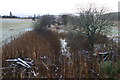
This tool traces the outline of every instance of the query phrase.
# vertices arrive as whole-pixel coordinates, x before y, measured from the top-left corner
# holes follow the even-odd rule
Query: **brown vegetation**
[[[50,73],[50,72],[54,73],[55,72],[50,70],[53,70],[54,68],[54,66],[50,65],[52,63],[53,64],[57,64],[58,58],[60,54],[60,43],[59,38],[56,33],[54,33],[48,30],[49,31],[45,30],[42,32],[47,33],[47,36],[45,36],[46,34],[43,36],[42,34],[38,34],[34,31],[31,31],[27,32],[21,36],[16,39],[12,41],[10,42],[12,43],[7,44],[4,46],[3,47],[3,57],[2,55],[3,62],[2,60],[3,64],[3,67],[8,67],[9,63],[6,62],[6,59],[17,58],[30,58],[34,60],[36,68],[37,66],[38,68],[38,72],[40,72],[39,77],[41,76],[46,77],[54,77],[54,75]],[[42,63],[42,58],[40,58],[45,56],[49,58],[45,61],[45,64],[51,69],[49,70],[51,71],[47,71],[45,67]],[[7,74],[6,78],[7,77],[18,77],[18,75],[16,71],[16,76],[13,76],[13,74]],[[49,64],[47,63],[51,63]]]
[[[41,33],[37,33],[33,31],[27,32],[18,38],[14,40],[10,43],[4,46],[3,49],[3,67],[6,67],[10,64],[5,61],[5,60],[11,58],[30,58],[34,60],[34,67],[35,65],[38,69],[36,70],[34,70],[40,74],[35,77],[36,78],[42,78],[40,77],[46,78],[44,77],[51,78],[60,78],[58,77],[67,78],[102,78],[106,77],[105,73],[101,72],[99,58],[98,56],[92,56],[86,55],[82,52],[78,52],[73,50],[73,46],[75,50],[81,50],[86,48],[88,47],[82,47],[89,44],[85,41],[87,41],[81,34],[80,37],[76,36],[74,43],[77,44],[79,44],[80,47],[74,47],[76,46],[69,45],[71,49],[71,54],[72,53],[70,57],[65,57],[67,56],[60,55],[60,45],[59,38],[58,36],[66,38],[66,34],[59,34],[59,35],[51,31],[47,30],[46,30],[42,32],[47,32],[47,35],[45,36]],[[32,78],[32,76],[29,76],[25,74],[22,70],[18,73],[17,69],[14,69],[14,73],[10,74],[7,74],[3,77],[20,78],[25,78],[27,77]],[[96,35],[100,38],[96,44],[107,43],[109,42],[103,42],[107,40],[108,40],[108,38],[102,35]],[[48,59],[43,59],[40,57],[44,57],[45,55],[47,58]],[[109,48],[111,46],[109,45],[105,47]],[[116,63],[113,62],[113,68]],[[58,67],[58,71],[54,71],[56,70],[56,67]],[[114,52],[116,48],[114,47],[112,51],[114,50]],[[119,77],[119,73],[118,75],[114,75],[117,77]],[[6,72],[8,72],[8,70],[3,70]],[[9,71],[13,71],[11,68]],[[119,58],[117,57],[116,59],[118,60]],[[111,43],[112,46],[114,44],[112,43]],[[110,44],[110,42],[108,43]],[[89,54],[91,54],[90,52]],[[44,61],[44,65],[43,63]],[[47,65],[47,69],[46,67]]]

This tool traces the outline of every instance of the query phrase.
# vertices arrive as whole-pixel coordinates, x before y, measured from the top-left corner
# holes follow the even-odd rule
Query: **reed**
[[[54,71],[47,71],[45,67],[42,62],[43,61],[44,61],[45,65],[49,67],[50,69],[50,70],[54,70],[52,69],[50,68],[53,68],[55,67],[50,64],[55,64],[56,66],[58,59],[58,58],[60,54],[60,45],[61,47],[60,43],[59,38],[56,33],[52,32],[48,30],[46,30],[45,32],[44,30],[44,34],[46,31],[47,35],[48,36],[44,36],[40,34],[38,34],[34,31],[31,31],[27,32],[16,39],[15,39],[10,43],[3,46],[3,53],[2,57],[3,67],[8,67],[8,65],[11,65],[7,62],[5,61],[8,59],[15,58],[19,58],[23,59],[26,58],[30,58],[34,60],[35,67],[36,66],[39,70],[37,71],[41,73],[37,76],[46,77],[50,77],[54,76],[49,74],[51,74],[51,72],[53,73]],[[42,56],[43,58],[44,56],[47,57],[45,60],[42,60]],[[12,74],[7,76],[6,77],[14,76]],[[19,77],[17,75],[17,73],[15,77]]]
[[[60,52],[61,50],[60,38],[66,38],[67,40],[67,34],[59,34],[50,30],[46,29],[40,29],[40,30],[36,32],[35,30],[27,32],[19,37],[11,41],[12,42],[3,46],[3,55],[2,57],[3,67],[7,67],[10,65],[7,61],[6,63],[6,59],[16,58],[20,58],[22,59],[26,58],[30,58],[34,60],[34,66],[38,68],[39,69],[33,69],[35,68],[30,69],[33,70],[37,73],[40,73],[36,76],[32,76],[32,74],[29,74],[29,75],[24,71],[21,69],[20,68],[22,67],[17,67],[14,69],[4,70],[4,72],[9,72],[5,74],[7,75],[3,75],[5,79],[6,78],[61,78],[97,78],[102,78],[106,77],[106,72],[102,71],[103,68],[104,69],[106,69],[106,66],[104,66],[104,60],[103,62],[99,60],[99,55],[95,56],[89,54],[93,54],[89,52],[87,54],[78,50],[83,50],[83,49],[87,50],[87,48],[86,46],[88,45],[87,41],[85,37],[81,35],[76,37],[74,42],[68,42],[68,44],[71,49],[70,51],[71,55],[70,57],[63,56]],[[120,47],[116,43],[112,41],[107,39],[108,41],[103,43],[104,39],[95,44],[99,44],[101,45],[102,49],[100,50],[96,49],[95,52],[97,53],[100,51],[115,51],[111,53],[116,53],[119,55],[118,49],[116,49]],[[114,59],[111,54],[108,59],[109,60],[112,58],[113,67],[115,67],[117,71],[116,71],[118,74],[114,75],[114,77],[119,77],[119,67],[119,62],[116,63],[114,62],[120,60],[119,56],[115,56]],[[78,44],[80,43],[79,47],[70,44],[75,44],[73,43]],[[106,44],[105,47],[102,47],[105,43]],[[117,66],[117,67],[114,66],[118,65]],[[102,66],[102,70],[101,67],[101,65]]]

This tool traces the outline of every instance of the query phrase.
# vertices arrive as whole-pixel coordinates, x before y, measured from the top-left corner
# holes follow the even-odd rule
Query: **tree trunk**
[[[89,50],[92,54],[94,52],[94,48],[95,40],[94,36],[90,36],[89,38],[88,36],[89,44]]]

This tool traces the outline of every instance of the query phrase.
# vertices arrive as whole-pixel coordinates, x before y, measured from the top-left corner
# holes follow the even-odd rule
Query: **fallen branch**
[[[50,71],[50,70],[47,66],[43,61],[41,61],[43,65],[44,65],[46,69]]]
[[[0,68],[1,69],[5,69],[16,68],[14,67],[2,67],[4,68]]]
[[[103,60],[105,61],[108,57],[108,54]]]
[[[97,75],[100,75],[98,73],[91,69],[89,69],[90,71]]]

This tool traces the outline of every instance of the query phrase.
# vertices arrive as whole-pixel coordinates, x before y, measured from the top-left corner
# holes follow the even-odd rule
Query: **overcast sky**
[[[54,14],[69,13],[74,13],[76,12],[76,8],[81,7],[79,6],[85,5],[83,6],[90,4],[88,3],[93,4],[94,4],[100,7],[101,6],[103,6],[109,9],[109,11],[113,12],[117,12],[118,10],[118,4],[119,0],[2,0],[0,5],[0,15],[9,15],[10,10],[14,15],[20,16],[18,15],[31,15],[36,14],[36,15],[40,14],[38,15],[49,14]]]

